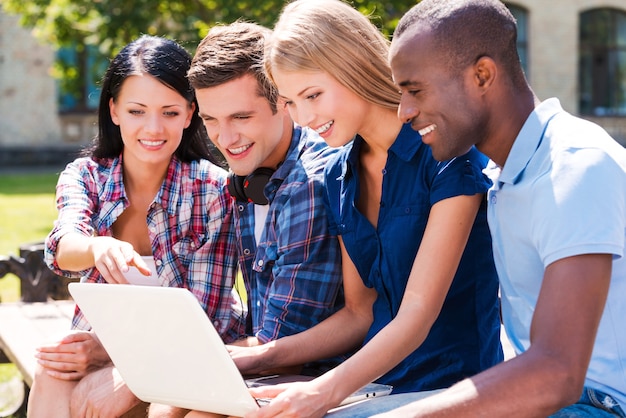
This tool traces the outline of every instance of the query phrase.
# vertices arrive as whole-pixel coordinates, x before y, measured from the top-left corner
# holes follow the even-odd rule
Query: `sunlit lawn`
[[[56,215],[56,210],[54,200],[54,188],[59,174],[52,172],[48,174],[0,174],[0,255],[19,255],[19,248],[21,244],[43,240],[51,228]],[[0,303],[19,301],[20,296],[19,292],[19,278],[9,273],[4,278],[0,278]],[[18,375],[16,368],[11,364],[0,364],[0,384]],[[2,399],[0,399],[0,410],[2,405]]]

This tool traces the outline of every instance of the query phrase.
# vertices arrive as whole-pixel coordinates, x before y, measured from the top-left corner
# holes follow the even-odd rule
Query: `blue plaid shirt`
[[[340,248],[337,237],[328,231],[328,215],[324,205],[323,169],[336,150],[327,146],[324,141],[311,130],[295,126],[292,141],[285,160],[271,178],[265,189],[265,194],[270,202],[268,215],[257,248],[254,232],[255,219],[253,203],[236,202],[235,221],[239,258],[250,306],[252,333],[263,343],[303,331],[317,324],[343,306],[343,301]]]
[[[195,295],[225,341],[229,343],[244,334],[244,314],[233,289],[236,266],[236,252],[234,232],[232,228],[232,208],[229,195],[225,190],[227,172],[205,160],[184,163],[173,157],[165,179],[147,214],[148,229],[159,280],[162,285],[187,288]],[[56,189],[57,206],[59,213],[55,226],[46,239],[45,260],[49,267],[58,274],[69,277],[82,277],[85,282],[105,282],[98,270],[94,268],[77,272],[61,270],[54,259],[59,239],[69,232],[80,233],[86,236],[111,236],[111,226],[129,205],[125,192],[121,157],[114,159],[104,159],[80,158],[69,164],[59,177]],[[77,307],[72,326],[77,329],[90,329],[90,325]]]

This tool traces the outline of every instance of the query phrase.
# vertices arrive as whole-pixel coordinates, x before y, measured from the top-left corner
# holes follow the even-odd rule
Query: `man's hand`
[[[92,371],[102,368],[110,363],[110,358],[93,332],[81,331],[77,331],[66,336],[56,343],[39,347],[36,356],[38,362],[46,371],[51,376],[63,380],[80,380]]]
[[[142,402],[129,390],[116,368],[110,366],[91,373],[81,380],[73,392],[71,403],[71,416],[83,418],[106,418],[119,417]]]

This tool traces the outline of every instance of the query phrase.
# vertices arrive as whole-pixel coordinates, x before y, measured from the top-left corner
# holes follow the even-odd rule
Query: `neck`
[[[402,122],[398,119],[396,111],[391,109],[383,108],[379,106],[372,105],[371,110],[368,112],[363,125],[357,133],[361,136],[372,150],[379,149],[385,152],[393,145],[402,127]]]
[[[498,106],[491,106],[496,110],[492,113],[487,130],[483,136],[486,139],[477,144],[477,149],[483,153],[496,163],[500,167],[504,166],[513,145],[518,135],[529,116],[540,102],[539,100],[530,89],[522,92],[509,92],[507,98],[495,101]]]
[[[270,159],[266,160],[263,166],[274,169],[277,169],[278,167],[285,159],[290,146],[293,134],[293,122],[287,113],[283,121],[283,135],[277,147],[273,151]]]
[[[145,194],[154,197],[158,192],[166,175],[169,164],[163,167],[157,167],[153,165],[132,163],[130,164],[124,164],[123,170],[124,178],[124,186],[128,194]]]

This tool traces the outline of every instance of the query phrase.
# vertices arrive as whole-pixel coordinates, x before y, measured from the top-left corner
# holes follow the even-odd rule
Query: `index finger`
[[[151,270],[142,258],[137,252],[135,252],[132,259],[129,263],[129,265],[134,265],[140,273],[146,276],[150,276],[152,275],[152,271]]]

